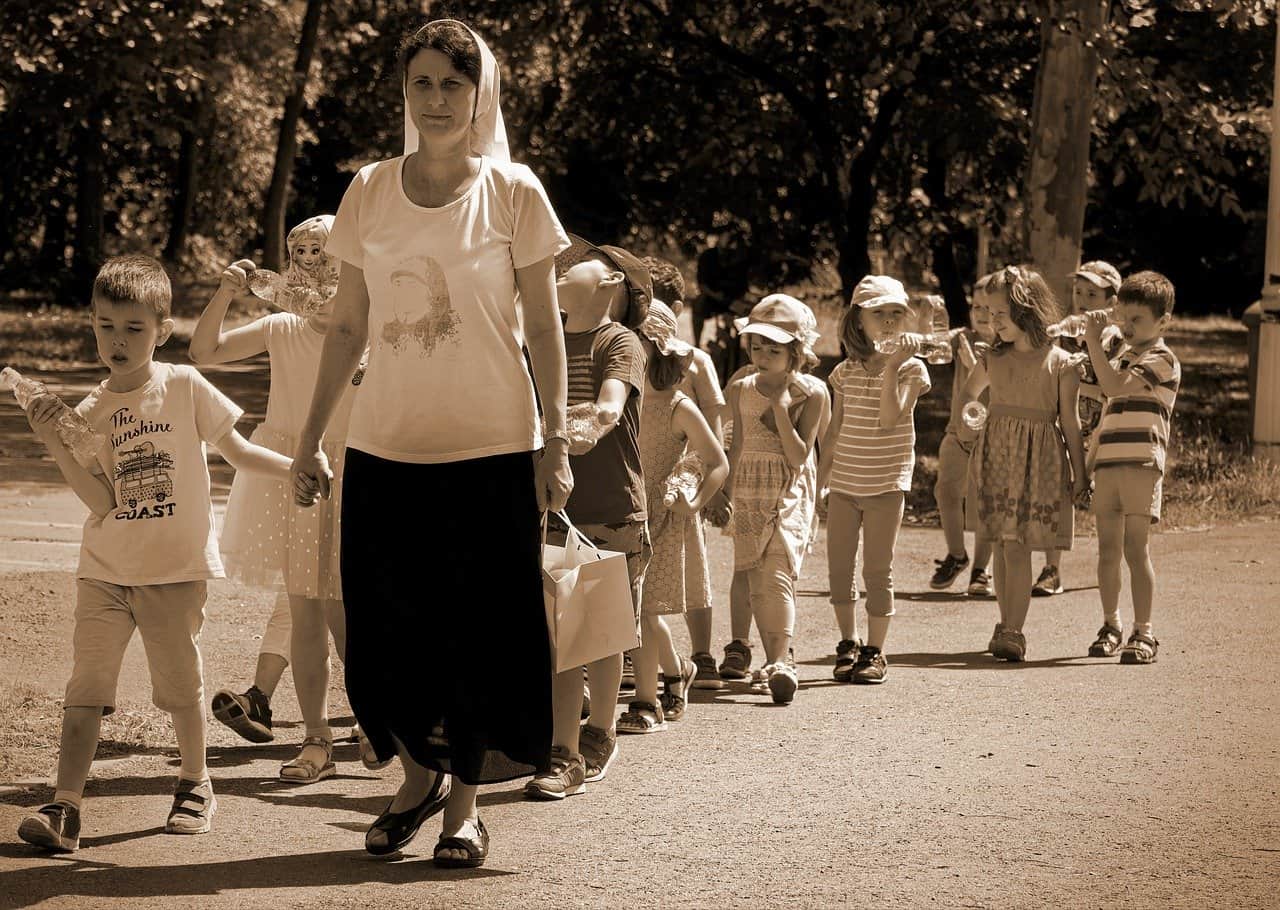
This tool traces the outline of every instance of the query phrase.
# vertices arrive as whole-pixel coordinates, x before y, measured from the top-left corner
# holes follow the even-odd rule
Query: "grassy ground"
[[[1176,318],[1167,339],[1183,364],[1183,382],[1176,409],[1165,488],[1165,525],[1172,527],[1200,527],[1276,512],[1280,501],[1280,467],[1250,458],[1247,380],[1247,334],[1242,324],[1228,317]],[[0,307],[0,363],[41,371],[95,364],[96,356],[85,310],[49,306],[25,309]],[[934,388],[920,403],[917,416],[918,464],[908,505],[908,522],[927,525],[938,523],[932,492],[936,471],[936,454],[947,418],[952,377],[951,365],[929,366]],[[822,337],[818,349],[828,370],[838,356],[838,310],[832,306],[817,307]],[[190,292],[175,312],[176,330],[170,345],[186,345],[205,295]],[[1082,515],[1081,531],[1090,531],[1089,517]],[[247,318],[239,304],[240,318]]]

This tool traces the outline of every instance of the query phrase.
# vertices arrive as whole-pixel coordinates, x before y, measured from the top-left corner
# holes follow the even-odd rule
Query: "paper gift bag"
[[[637,647],[638,640],[626,554],[597,548],[577,530],[563,513],[556,514],[568,529],[564,546],[547,544],[545,516],[543,527],[543,576],[544,602],[555,671],[559,673]]]

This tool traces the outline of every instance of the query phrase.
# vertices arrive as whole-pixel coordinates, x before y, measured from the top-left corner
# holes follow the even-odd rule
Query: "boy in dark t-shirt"
[[[627,555],[633,607],[638,632],[641,588],[650,553],[647,525],[647,502],[638,441],[646,365],[643,347],[632,330],[644,321],[653,292],[648,271],[636,257],[616,247],[597,247],[571,235],[574,245],[557,257],[557,296],[566,317],[565,334],[569,386],[570,462],[575,485],[565,511],[578,530],[600,547]],[[585,783],[603,779],[617,751],[614,711],[622,678],[622,653],[588,664],[587,677],[593,695],[588,723],[579,727],[583,702],[582,673],[576,668],[557,674],[553,686],[553,742],[551,768],[526,785],[526,796],[539,799],[559,799],[585,791]],[[575,412],[593,432],[576,433]]]

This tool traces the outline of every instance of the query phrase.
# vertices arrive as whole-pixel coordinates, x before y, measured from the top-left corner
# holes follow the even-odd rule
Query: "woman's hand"
[[[318,498],[328,499],[330,495],[333,475],[327,459],[319,444],[310,445],[303,439],[293,459],[293,487],[295,502],[301,507],[311,507]]]
[[[548,441],[535,466],[535,489],[539,511],[559,512],[564,509],[572,491],[574,483],[571,469],[568,462],[569,449],[564,440],[560,438],[554,438]]]

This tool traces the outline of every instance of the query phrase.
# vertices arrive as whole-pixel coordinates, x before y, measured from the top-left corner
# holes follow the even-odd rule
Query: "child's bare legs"
[[[579,753],[579,740],[583,694],[582,668],[573,668],[554,676],[552,688],[553,706],[553,745],[562,747],[575,754]],[[611,733],[616,729],[615,717],[617,698],[622,676],[622,655],[619,653],[587,665],[587,680],[592,693],[590,717],[587,722],[592,726]],[[653,675],[656,688],[656,668]]]
[[[732,639],[749,642],[753,614],[750,596],[749,571],[735,571],[731,581],[730,596],[730,619]]]
[[[973,569],[980,569],[985,570],[992,558],[993,554],[993,546],[991,540],[975,533],[974,544],[974,557],[972,565]]]
[[[1032,582],[1032,570],[1031,551],[1026,545],[1016,541],[1006,540],[999,545],[1004,555],[1004,578],[997,581],[998,600],[1000,604],[1003,622],[1011,630],[1021,632],[1029,610]]]
[[[1151,635],[1151,626],[1155,583],[1154,568],[1150,558],[1149,545],[1150,517],[1146,515],[1129,515],[1124,517],[1124,557],[1129,569],[1131,593],[1134,610],[1135,628],[1147,635]]]
[[[669,628],[662,615],[644,615],[642,619],[642,634],[640,647],[631,652],[636,675],[636,693],[635,700],[654,704],[658,703],[657,676],[660,665],[664,676],[679,676],[682,670],[681,661],[675,647]]]
[[[64,710],[59,753],[54,801],[79,807],[100,736],[102,707],[69,707]]]
[[[206,760],[206,718],[202,701],[189,707],[170,712],[174,726],[175,736],[181,760],[180,777],[185,780],[199,782],[208,779]]]
[[[292,624],[292,670],[295,689],[308,737],[319,737],[332,742],[332,733],[328,721],[327,702],[330,677],[328,654],[329,633],[326,602],[317,599],[290,596]],[[330,759],[321,746],[307,745],[300,754],[298,760],[309,760],[321,768]]]
[[[1097,578],[1105,623],[1116,629],[1123,629],[1119,613],[1119,600],[1122,584],[1122,563],[1127,552],[1126,521],[1123,513],[1116,511],[1095,512],[1098,541],[1098,555]]]
[[[855,640],[857,636],[854,584],[862,514],[854,498],[837,492],[829,493],[827,520],[828,571],[830,598],[842,640]]]
[[[274,693],[289,663],[287,659],[279,655],[264,652],[260,652],[258,658],[254,676],[253,685],[270,698]]]
[[[685,614],[685,619],[690,639],[692,654],[709,653],[711,648],[712,626],[712,611],[710,607],[696,609],[690,609]]]
[[[335,647],[335,656],[345,665],[346,632],[345,611],[343,600],[326,600],[324,603],[327,626]]]

